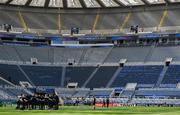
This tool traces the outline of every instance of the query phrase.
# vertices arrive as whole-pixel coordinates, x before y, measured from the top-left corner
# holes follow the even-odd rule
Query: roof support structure
[[[48,8],[50,0],[46,0],[45,3],[44,7],[47,8]]]
[[[80,0],[81,5],[83,8],[87,8],[84,1],[82,0]]]
[[[92,29],[92,33],[94,33],[96,29],[97,24],[99,20],[100,14],[99,13],[99,9],[98,11],[94,21]]]
[[[25,5],[25,6],[29,6],[32,1],[33,0],[28,0]]]
[[[168,10],[164,10],[160,20],[159,24],[156,29],[156,31],[160,31],[160,27],[162,27],[165,19],[168,15]]]
[[[58,15],[58,32],[61,33],[62,28],[61,17],[60,12]]]
[[[8,0],[5,4],[7,5],[14,0]]]
[[[120,27],[119,31],[122,32],[123,32],[124,27],[126,27],[126,25],[127,25],[130,18],[132,14],[130,11],[125,18],[121,26]]]
[[[66,9],[67,7],[67,1],[65,0],[63,0],[63,6],[65,7],[62,7]]]
[[[103,8],[105,8],[105,5],[100,1],[102,0],[96,0],[98,4],[101,4],[99,5]]]
[[[20,11],[18,13],[19,19],[23,28],[24,28],[25,32],[28,32],[28,27],[23,16]]]
[[[126,7],[128,8],[130,6],[138,6],[139,5],[135,3],[135,1],[131,1],[131,3],[129,0],[129,3],[123,4],[123,0],[121,3],[121,0],[113,0],[112,2],[117,5],[107,6],[105,6],[107,5],[103,3],[103,0],[97,0],[93,1],[96,2],[97,6],[87,7],[86,3],[87,4],[85,0],[79,0],[78,3],[79,5],[72,7],[73,9],[76,8],[96,8],[96,9],[100,7],[101,8],[112,8],[117,7],[115,8],[120,7]],[[142,3],[142,4],[138,4],[141,6],[143,5],[144,2],[144,6],[162,5],[176,4],[180,4],[180,2],[176,1],[178,2],[174,1],[175,2],[168,0],[157,1],[150,3],[152,1],[148,0],[140,0],[142,1],[138,1],[136,2]],[[40,6],[38,5],[37,7],[41,7],[48,8],[49,6],[50,0],[45,0],[45,4],[40,4]],[[67,0],[62,0],[63,2],[63,8],[66,9],[68,8],[68,5]],[[26,1],[25,6],[28,6],[33,7],[35,6],[30,6],[33,0],[27,0],[27,3]],[[2,3],[0,4],[11,5],[15,5],[10,3],[14,0],[7,0],[7,2],[3,1],[6,3]],[[36,6],[36,2],[35,0],[35,4]],[[77,7],[80,5],[80,6],[82,7]],[[81,3],[79,4],[79,1]],[[107,2],[106,2],[107,4],[109,3]],[[18,3],[17,5],[19,6]],[[54,8],[56,8],[55,6]],[[69,8],[71,8],[70,6]],[[77,0],[76,1],[77,3]],[[134,5],[133,4],[134,2]]]

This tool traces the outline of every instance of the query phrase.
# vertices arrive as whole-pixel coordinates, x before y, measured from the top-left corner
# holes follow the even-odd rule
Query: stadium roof
[[[39,7],[62,8],[103,8],[116,7],[133,6],[148,5],[163,4],[180,3],[180,0],[0,0],[0,4],[9,5],[27,6],[35,7]]]

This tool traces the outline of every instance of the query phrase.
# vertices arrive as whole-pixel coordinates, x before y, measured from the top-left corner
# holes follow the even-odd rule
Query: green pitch
[[[26,111],[15,110],[14,107],[6,107],[0,108],[0,115],[180,115],[180,107],[118,107],[112,108],[106,109],[108,108],[102,108],[100,107],[95,110],[92,109],[92,107],[83,106],[81,107],[60,107],[60,110],[55,111],[53,110],[47,110],[43,111],[37,110],[24,110]]]

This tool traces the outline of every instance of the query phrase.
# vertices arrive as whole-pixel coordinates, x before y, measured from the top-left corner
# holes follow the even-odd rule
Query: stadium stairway
[[[150,49],[149,50],[149,51],[145,57],[144,62],[148,62],[149,58],[153,55],[153,52],[155,48],[155,45],[152,45]]]
[[[123,98],[121,97],[126,98],[128,99],[127,102],[128,103],[130,103],[135,93],[135,90],[128,90],[126,89],[122,91],[119,96],[119,97]]]
[[[159,87],[163,80],[166,73],[168,69],[168,66],[164,66],[163,70],[161,71],[163,72],[161,72],[156,84],[155,85],[156,88]]]
[[[178,84],[180,81],[180,66],[178,65],[170,65],[168,68],[168,69],[165,75],[163,81],[162,79],[162,84],[160,85],[165,84]]]
[[[99,67],[97,67],[88,78],[85,82],[82,87],[85,88],[87,85],[91,80],[97,72],[99,69]]]
[[[106,52],[108,52],[103,61],[102,60],[102,64],[104,64],[111,53],[114,47],[110,48],[112,49],[108,49],[110,50]]]
[[[122,69],[123,68],[119,67],[114,74],[106,86],[106,88],[109,88],[113,83],[116,78]]]
[[[17,58],[18,56],[20,60],[24,62],[25,62],[25,61],[20,53],[15,46],[13,47],[15,52],[16,52],[17,56]]]
[[[65,76],[66,72],[66,67],[64,67],[66,66],[62,67],[62,73],[61,77],[62,75],[61,80],[61,87],[64,87]]]
[[[7,85],[16,86],[14,84],[0,76],[0,83],[4,83],[2,84]]]
[[[18,86],[9,81],[0,76],[0,83],[4,83],[2,84],[16,88]],[[26,94],[31,94],[32,96],[32,92],[25,88],[22,88],[24,92],[28,93]],[[6,91],[7,91],[7,90],[6,89]],[[17,96],[17,95],[16,94],[16,96]]]
[[[86,86],[86,87],[91,88],[102,88],[106,87],[107,84],[112,77],[113,75],[116,71],[118,67],[119,66],[100,66],[98,70],[91,80],[90,80]]]
[[[26,73],[19,64],[18,66],[17,64],[17,66],[19,69],[29,82],[30,83],[32,84],[30,85],[36,86],[34,84]]]
[[[84,48],[81,55],[79,60],[78,63],[79,65],[80,63],[80,61],[81,63],[84,58],[86,54],[87,50],[88,49]]]

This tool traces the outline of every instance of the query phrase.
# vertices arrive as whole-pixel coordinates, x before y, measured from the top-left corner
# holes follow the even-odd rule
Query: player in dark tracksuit
[[[103,107],[107,106],[106,105],[106,101],[104,97],[103,102],[102,108]]]
[[[109,108],[109,105],[110,101],[108,97],[106,100],[107,108]]]
[[[93,105],[95,111],[96,108],[96,97],[93,97]]]
[[[54,105],[55,105],[54,109],[57,110],[59,109],[59,97],[55,94],[54,93],[53,97],[55,101]]]

